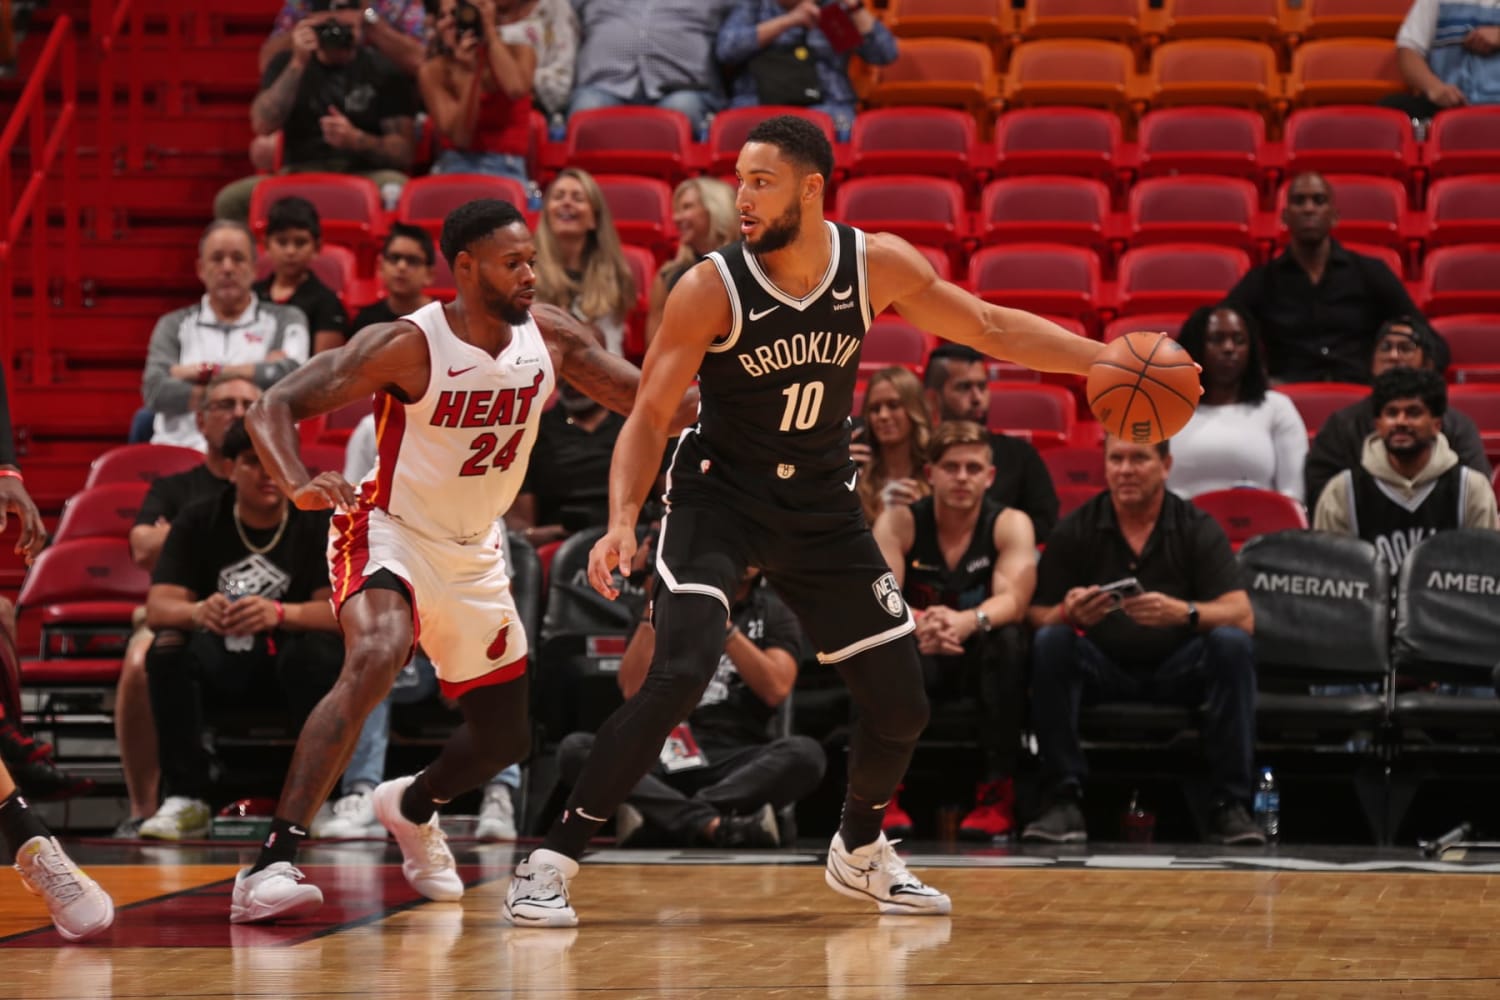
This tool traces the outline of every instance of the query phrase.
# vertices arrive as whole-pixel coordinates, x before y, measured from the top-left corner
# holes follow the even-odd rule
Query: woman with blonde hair
[[[714,178],[696,177],[682,181],[674,191],[672,202],[674,223],[680,236],[677,254],[659,268],[649,294],[649,308],[644,340],[649,346],[661,321],[667,296],[678,279],[706,254],[735,240],[738,227],[738,211],[735,204],[735,189],[729,184]]]
[[[921,383],[913,373],[903,367],[887,367],[877,371],[869,379],[862,410],[863,424],[852,433],[851,456],[862,467],[857,489],[867,520],[871,524],[886,506],[911,503],[931,491],[922,473],[932,428]]]
[[[565,308],[582,321],[595,325],[605,337],[607,349],[616,354],[622,354],[626,317],[636,300],[635,282],[598,183],[586,171],[570,167],[562,170],[547,189],[537,230],[537,300]]]

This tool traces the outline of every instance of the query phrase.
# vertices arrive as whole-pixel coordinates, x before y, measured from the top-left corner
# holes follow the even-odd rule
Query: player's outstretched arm
[[[387,388],[410,400],[424,395],[429,377],[429,361],[424,334],[413,324],[403,321],[365,327],[342,347],[319,353],[271,387],[247,412],[245,423],[266,471],[289,498],[302,509],[337,507],[352,509],[357,499],[353,489],[339,472],[324,472],[312,478],[301,459],[296,421],[332,411]]]
[[[887,233],[867,234],[867,261],[872,311],[875,315],[891,305],[908,322],[939,337],[967,345],[992,357],[1010,361],[1041,371],[1085,374],[1103,345],[1070,332],[1055,323],[1030,312],[988,304],[950,282],[940,280],[928,261],[906,241]]]

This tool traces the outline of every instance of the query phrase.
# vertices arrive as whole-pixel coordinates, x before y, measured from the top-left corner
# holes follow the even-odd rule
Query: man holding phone
[[[1211,517],[1165,489],[1172,462],[1168,442],[1144,446],[1111,437],[1105,442],[1106,490],[1064,518],[1052,533],[1038,568],[1038,585],[1027,617],[1036,630],[1032,650],[1032,712],[1048,795],[1043,813],[1023,830],[1023,839],[1061,843],[1086,841],[1081,789],[1087,769],[1078,736],[1078,707],[1084,703],[1127,700],[1206,706],[1200,726],[1214,799],[1212,839],[1225,844],[1265,843],[1246,807],[1253,793],[1252,768],[1256,679],[1253,652],[1253,611],[1226,535]]]

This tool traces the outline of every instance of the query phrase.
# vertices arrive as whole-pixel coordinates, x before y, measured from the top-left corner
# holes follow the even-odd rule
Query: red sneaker
[[[1004,778],[995,781],[981,782],[976,789],[976,807],[963,818],[959,830],[960,837],[966,840],[987,841],[1007,835],[1013,829],[1014,787],[1012,778]]]
[[[895,839],[911,837],[913,830],[913,824],[910,816],[899,804],[897,796],[893,795],[886,807],[882,822],[882,832],[886,834],[887,839]]]

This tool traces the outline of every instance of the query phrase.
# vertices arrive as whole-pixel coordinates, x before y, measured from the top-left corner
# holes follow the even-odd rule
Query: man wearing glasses
[[[385,298],[360,310],[356,316],[350,330],[351,335],[369,325],[392,322],[413,312],[432,301],[423,289],[431,286],[434,279],[435,247],[432,237],[420,227],[398,222],[393,224],[382,248],[378,269],[381,284],[386,292]]]

